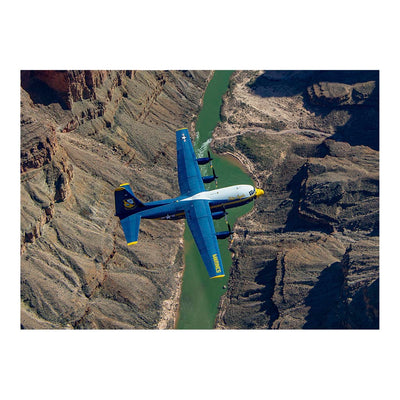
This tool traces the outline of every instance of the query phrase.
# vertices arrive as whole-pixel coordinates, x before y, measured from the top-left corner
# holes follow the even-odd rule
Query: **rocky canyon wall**
[[[379,328],[379,71],[238,71],[234,75],[221,112],[223,121],[215,131],[213,146],[216,152],[233,154],[245,164],[259,186],[264,189],[265,195],[257,199],[251,213],[241,218],[236,225],[233,246],[233,264],[227,292],[221,299],[216,326],[223,329],[232,328],[312,329]]]
[[[179,193],[176,168],[175,130],[193,123],[199,111],[203,94],[211,75],[211,71],[21,71],[21,326],[28,329],[45,328],[173,328],[179,296],[183,265],[182,254],[182,239],[184,226],[182,222],[142,221],[139,242],[134,249],[127,247],[118,219],[114,215],[114,188],[125,182],[130,182],[136,194],[145,202],[174,196]]]

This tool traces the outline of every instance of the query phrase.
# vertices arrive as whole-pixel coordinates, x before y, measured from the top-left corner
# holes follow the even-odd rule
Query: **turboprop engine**
[[[219,239],[224,239],[233,234],[233,230],[232,232],[231,229],[230,224],[228,224],[228,231],[217,232],[216,235],[218,240]]]
[[[218,178],[215,173],[215,171],[213,168],[213,175],[207,176],[202,177],[203,182],[206,183],[210,183]]]
[[[225,215],[229,214],[225,211],[217,211],[212,213],[212,217],[215,221],[216,220],[223,218]]]
[[[210,151],[208,151],[208,157],[201,158],[197,158],[197,163],[200,165],[204,165],[211,161],[212,159],[210,153]]]

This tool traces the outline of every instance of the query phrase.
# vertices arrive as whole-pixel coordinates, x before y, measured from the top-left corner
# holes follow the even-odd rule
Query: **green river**
[[[185,266],[180,304],[179,317],[177,325],[177,329],[210,329],[214,327],[220,297],[224,292],[229,278],[230,268],[232,263],[231,254],[228,249],[230,239],[218,240],[225,273],[225,277],[216,279],[209,279],[207,272],[189,229],[186,223],[184,238],[185,244]],[[229,79],[233,71],[216,71],[209,83],[204,96],[203,105],[196,124],[196,132],[200,132],[194,143],[194,147],[197,157],[202,157],[206,156],[213,130],[220,120],[220,109],[222,102],[222,97],[225,93],[229,84]],[[239,167],[237,162],[227,158],[217,156],[212,153],[212,164],[218,177],[218,188],[238,184],[253,184],[251,178]],[[228,210],[228,221],[232,227],[238,217],[250,211],[252,207],[252,203]],[[224,231],[228,229],[224,219],[214,221],[216,231]],[[209,165],[201,166],[202,175],[212,175],[212,171]],[[215,182],[205,185],[207,190],[215,189]]]

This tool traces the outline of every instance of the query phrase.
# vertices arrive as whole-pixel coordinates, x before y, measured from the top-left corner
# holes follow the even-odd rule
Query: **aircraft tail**
[[[135,196],[129,184],[126,183],[121,185],[115,189],[115,206],[116,214],[120,219],[121,224],[128,245],[136,244],[138,240],[140,222],[141,218],[140,214],[138,214],[141,210],[145,209],[145,205]]]
[[[121,219],[138,212],[145,208],[145,206],[134,194],[129,184],[125,183],[120,185],[115,191],[115,205],[116,215]]]

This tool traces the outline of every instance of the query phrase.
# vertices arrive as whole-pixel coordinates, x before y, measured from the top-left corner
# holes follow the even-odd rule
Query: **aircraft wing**
[[[204,184],[202,178],[195,154],[192,144],[188,129],[184,128],[176,131],[177,158],[178,174],[178,178],[181,194],[188,195],[192,195],[205,190]]]
[[[219,249],[214,225],[208,201],[206,200],[194,200],[192,201],[188,201],[185,209],[186,219],[203,261],[207,269],[210,278],[216,278],[225,276],[224,273],[222,261]]]

